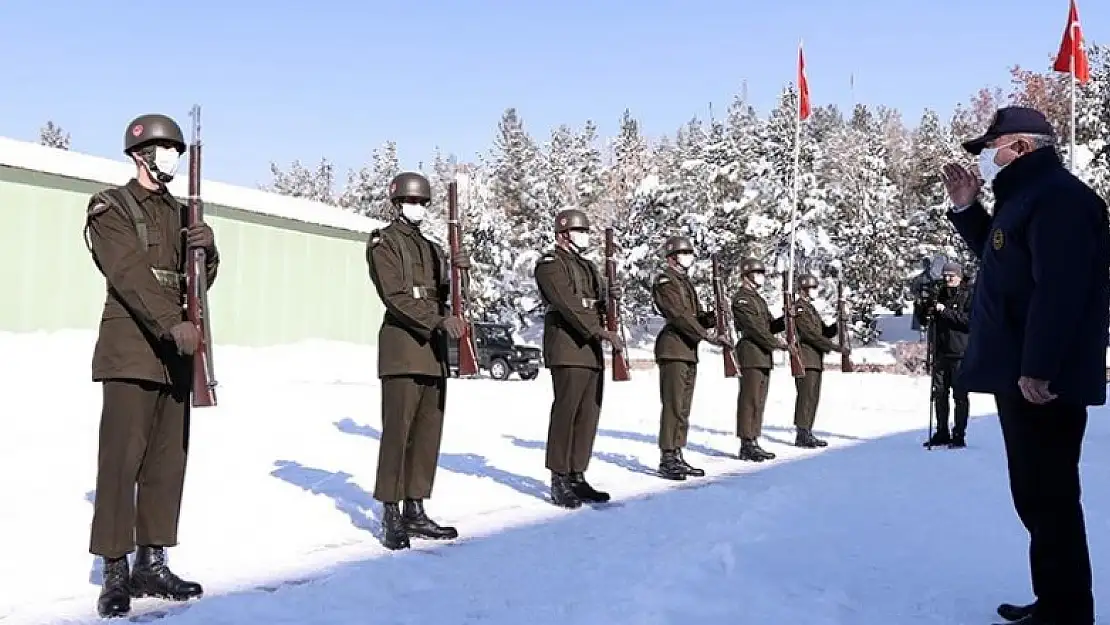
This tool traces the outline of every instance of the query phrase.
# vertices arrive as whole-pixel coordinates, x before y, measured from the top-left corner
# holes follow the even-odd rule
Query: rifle
[[[187,317],[197,328],[200,334],[200,341],[192,358],[192,407],[213,407],[217,405],[215,389],[217,384],[214,374],[208,299],[207,294],[208,288],[206,267],[207,255],[203,248],[187,249],[186,278],[186,303]],[[187,227],[203,222],[203,202],[200,195],[201,171],[200,106],[194,104],[190,113],[192,120],[192,141],[188,147],[189,158],[187,212]]]
[[[479,371],[470,322],[467,320],[463,294],[465,286],[468,282],[468,272],[452,263],[450,275],[451,303],[451,312],[465,323],[465,329],[459,339],[458,356],[458,372],[460,376],[476,375]],[[448,238],[450,252],[453,258],[461,252],[461,230],[458,213],[458,181],[453,181],[448,184]]]
[[[614,231],[613,227],[607,227],[605,233],[606,286],[616,284],[616,261],[614,257],[615,246],[614,239]],[[612,349],[612,381],[630,381],[630,374],[629,365],[625,352],[614,345]],[[618,332],[620,325],[620,301],[606,295],[606,328],[612,332]]]
[[[839,346],[841,350],[841,371],[850,373],[854,371],[854,366],[850,359],[849,338],[846,319],[844,314],[843,303],[843,294],[842,283],[838,280],[837,285],[837,320],[839,340]]]
[[[785,328],[787,348],[792,376],[796,378],[805,377],[805,369],[800,354],[796,333],[794,316],[793,295],[789,290],[788,275],[785,271],[782,277]]]
[[[715,303],[715,316],[716,320],[715,329],[717,336],[727,338],[731,346],[722,348],[724,368],[724,374],[725,378],[737,377],[739,372],[729,323],[727,310],[727,303],[721,278],[719,272],[718,257],[714,254],[711,258],[712,270],[712,279]]]

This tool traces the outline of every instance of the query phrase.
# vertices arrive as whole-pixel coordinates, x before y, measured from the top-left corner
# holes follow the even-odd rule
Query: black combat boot
[[[827,442],[814,436],[811,430],[798,428],[796,435],[795,446],[806,448],[818,448],[825,447],[829,444]]]
[[[772,460],[776,458],[776,454],[765,450],[759,445],[758,440],[753,440],[754,450],[765,460]]]
[[[669,450],[662,451],[658,470],[659,476],[665,479],[679,481],[685,480],[687,476],[686,472],[677,455],[676,451]]]
[[[551,495],[553,503],[558,506],[570,509],[574,509],[580,507],[582,503],[581,499],[577,496],[573,489],[567,474],[553,472],[551,478]]]
[[[741,439],[741,444],[738,456],[740,460],[743,460],[755,462],[761,462],[766,459],[757,451],[758,447],[753,439]]]
[[[122,617],[130,611],[130,597],[129,564],[126,556],[112,559],[104,558],[103,583],[98,600],[98,614],[103,618]]]
[[[393,550],[406,549],[410,547],[409,535],[403,518],[397,502],[383,504],[383,509],[381,525],[383,531],[382,544],[388,549]]]
[[[609,501],[611,497],[609,493],[597,490],[585,480],[583,472],[572,472],[570,476],[571,487],[575,495],[581,500],[585,502],[598,503],[604,503]]]
[[[164,547],[156,546],[139,546],[135,558],[134,566],[131,572],[130,582],[132,598],[154,597],[176,601],[184,601],[202,596],[203,588],[199,583],[182,579],[172,572],[166,564]]]
[[[458,532],[455,527],[439,525],[428,517],[421,500],[406,499],[404,502],[403,517],[408,536],[437,540],[450,540],[458,537]]]
[[[686,475],[694,477],[701,477],[705,476],[705,471],[699,468],[694,467],[687,462],[683,455],[682,449],[677,449],[676,453],[678,460],[686,474]]]
[[[950,449],[961,448],[966,448],[966,442],[965,435],[961,433],[953,435],[951,440],[948,444]]]
[[[1019,605],[1004,603],[997,607],[997,612],[1004,620],[1012,622],[1021,620],[1033,614],[1036,607],[1036,603],[1024,605]]]
[[[933,436],[922,445],[928,447],[945,446],[952,442],[952,439],[947,431],[939,431],[931,435]]]

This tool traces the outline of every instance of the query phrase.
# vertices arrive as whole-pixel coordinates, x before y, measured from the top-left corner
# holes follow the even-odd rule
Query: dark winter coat
[[[982,263],[973,297],[969,343],[959,378],[968,391],[1010,396],[1020,392],[1017,385],[1020,375],[1050,381],[1050,389],[1064,401],[1088,405],[1103,405],[1106,399],[1105,361],[1110,323],[1110,228],[1105,201],[1063,166],[1053,148],[1043,148],[1018,159],[998,173],[993,185],[996,202],[993,219],[978,201],[964,210],[948,212],[950,220]]]
[[[970,326],[971,304],[971,292],[966,283],[962,283],[955,289],[941,288],[936,302],[944,305],[944,310],[934,314],[932,331],[935,344],[935,354],[938,358],[953,359],[963,359],[967,349]],[[922,327],[926,326],[926,303],[919,300],[914,303],[914,316]]]

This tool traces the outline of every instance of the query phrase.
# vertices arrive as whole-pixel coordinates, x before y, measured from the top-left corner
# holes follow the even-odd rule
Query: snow
[[[383,222],[329,205],[293,197],[206,180],[201,183],[201,195],[206,202],[260,214],[361,233],[368,233],[383,226]],[[0,165],[113,185],[123,184],[133,176],[133,168],[121,159],[117,161],[71,151],[0,137]],[[174,195],[182,198],[187,195],[187,176],[180,175],[168,186]]]
[[[687,458],[710,474],[702,480],[674,484],[650,475],[657,461],[658,391],[655,370],[635,370],[631,382],[606,384],[605,405],[589,478],[614,494],[616,507],[562,511],[541,500],[546,491],[543,449],[551,390],[546,371],[535,381],[451,380],[439,476],[428,510],[441,521],[458,525],[464,539],[458,546],[420,543],[410,552],[388,553],[378,543],[377,505],[372,499],[380,418],[373,348],[317,342],[274,348],[220,348],[220,406],[193,412],[190,464],[178,547],[170,550],[173,568],[206,584],[207,596],[166,623],[218,625],[409,623],[565,624],[770,623],[793,624],[988,623],[997,602],[1028,599],[1025,536],[1010,506],[1000,435],[989,399],[974,394],[967,450],[923,450],[928,388],[925,379],[885,374],[827,374],[816,430],[831,442],[823,451],[790,447],[794,383],[782,369],[773,373],[764,442],[780,459],[757,466],[735,460],[735,380],[724,379],[716,362],[706,362],[699,372]],[[93,335],[68,331],[56,334],[0,334],[5,385],[26,391],[8,394],[0,435],[0,488],[6,503],[0,540],[0,622],[9,625],[99,622],[94,613],[98,570],[87,546],[95,463],[100,389],[87,379]],[[1095,566],[1110,559],[1110,476],[1110,420],[1098,409],[1091,417],[1084,463],[1088,527]],[[304,582],[265,593],[251,588],[284,580]],[[1096,596],[1110,593],[1107,577],[1096,575]]]

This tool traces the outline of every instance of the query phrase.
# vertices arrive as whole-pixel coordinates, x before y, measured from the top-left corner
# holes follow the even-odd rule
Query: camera
[[[916,297],[925,317],[927,324],[931,319],[935,308],[946,285],[943,279],[925,282],[920,285]]]

